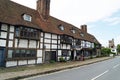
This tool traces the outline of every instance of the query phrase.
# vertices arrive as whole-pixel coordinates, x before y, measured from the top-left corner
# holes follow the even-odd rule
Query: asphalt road
[[[112,59],[96,63],[88,65],[82,66],[77,68],[71,69],[66,70],[53,73],[49,74],[41,75],[25,79],[26,80],[120,80],[120,56],[118,57],[116,57]]]

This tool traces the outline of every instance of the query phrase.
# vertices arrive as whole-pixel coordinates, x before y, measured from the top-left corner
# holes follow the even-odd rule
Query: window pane
[[[36,51],[35,50],[31,50],[31,57],[35,57],[36,55]]]
[[[26,57],[31,57],[31,52],[32,51],[28,50],[26,52]]]
[[[25,57],[26,55],[26,50],[21,50],[21,57]]]
[[[8,50],[8,58],[12,58],[13,52],[13,50]]]
[[[13,56],[17,57],[20,57],[20,50],[15,50],[15,55]]]

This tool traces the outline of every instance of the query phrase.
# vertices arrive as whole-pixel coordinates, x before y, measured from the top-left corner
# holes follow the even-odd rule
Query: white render
[[[43,63],[42,58],[37,58],[37,64]]]
[[[57,45],[52,45],[52,49],[57,49]]]
[[[7,61],[6,63],[6,67],[12,67],[17,66],[17,61]]]
[[[58,56],[61,56],[62,55],[61,50],[58,50]]]
[[[19,47],[22,48],[28,48],[28,40],[22,39],[20,39],[19,42]]]
[[[13,47],[13,41],[9,41],[8,46],[9,47]]]
[[[35,60],[28,60],[28,64],[35,64]]]
[[[14,39],[14,34],[12,33],[9,34],[9,39]]]
[[[14,32],[14,26],[10,26],[10,32]]]
[[[7,24],[2,24],[1,29],[2,30],[7,31],[8,29],[8,28]]]
[[[29,43],[29,48],[36,48],[36,41],[34,40],[30,40]]]
[[[1,46],[5,47],[6,45],[6,40],[0,40],[0,46]]]
[[[19,62],[18,60],[18,65],[27,65],[27,60],[20,60]]]
[[[42,57],[42,50],[37,50],[37,57]]]
[[[54,35],[53,33],[52,38],[53,39],[57,39],[57,35]]]
[[[51,38],[51,34],[47,33],[45,33],[45,38]]]
[[[47,43],[51,43],[51,39],[45,39],[44,42]]]
[[[0,38],[7,38],[7,32],[1,32],[1,34]]]

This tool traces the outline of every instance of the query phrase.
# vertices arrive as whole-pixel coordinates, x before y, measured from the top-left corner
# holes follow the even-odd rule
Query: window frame
[[[27,21],[31,22],[32,20],[32,16],[27,14],[24,14],[23,17],[24,20]]]

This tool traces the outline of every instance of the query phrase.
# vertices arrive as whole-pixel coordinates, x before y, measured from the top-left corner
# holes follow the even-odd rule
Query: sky
[[[97,39],[102,45],[103,46],[107,47],[108,45],[108,40],[112,40],[114,37],[115,43],[115,45],[120,44],[120,0],[51,0],[50,9],[50,15],[76,26],[76,27],[80,28],[81,25],[86,24],[88,28],[88,33],[89,33],[95,36]],[[31,8],[36,9],[36,1],[38,0],[11,0],[13,1],[26,6]]]

